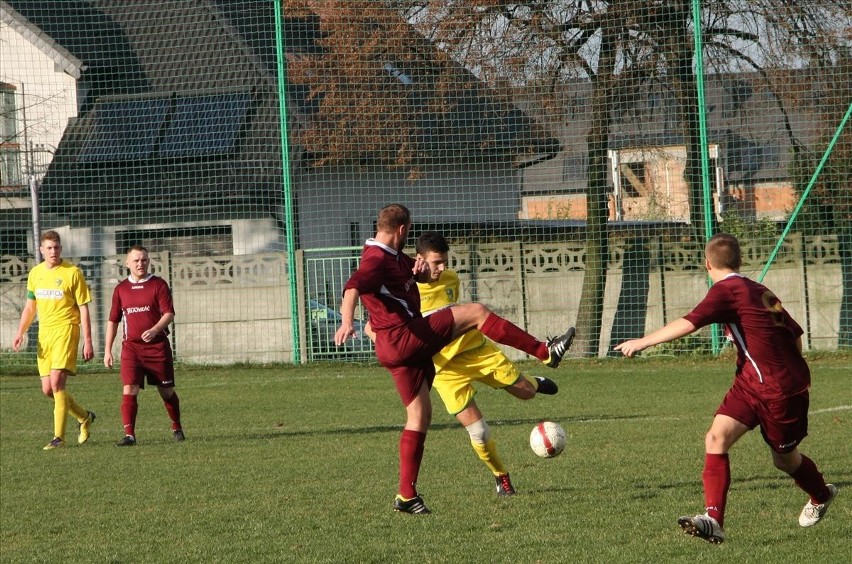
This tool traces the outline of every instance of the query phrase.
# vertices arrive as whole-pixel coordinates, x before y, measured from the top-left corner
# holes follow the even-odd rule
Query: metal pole
[[[294,229],[295,230],[290,171],[290,150],[288,138],[286,88],[286,64],[284,52],[284,43],[282,19],[282,0],[274,0],[275,31],[277,66],[277,76],[282,159],[282,176],[284,203],[285,229],[291,317],[291,331],[293,347],[293,362],[299,362],[301,357],[300,344],[300,327],[299,327],[296,254]]]
[[[32,231],[34,250],[34,255],[36,263],[40,263],[42,259],[40,252],[40,233],[41,235],[38,196],[38,181],[34,173],[29,175],[29,184],[31,204],[32,227]]]
[[[694,31],[694,49],[698,112],[700,144],[704,217],[705,242],[713,235],[713,226],[712,215],[714,211],[712,204],[712,196],[709,180],[709,161],[706,116],[706,103],[704,94],[703,57],[703,51],[701,17],[701,0],[693,0],[692,7],[692,15]],[[712,352],[716,355],[721,351],[720,338],[720,327],[715,323],[711,327]],[[708,286],[712,284],[708,276]]]

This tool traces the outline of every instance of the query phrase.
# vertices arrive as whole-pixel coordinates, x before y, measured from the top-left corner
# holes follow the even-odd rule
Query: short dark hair
[[[421,234],[417,239],[415,245],[415,249],[418,254],[424,255],[430,252],[434,252],[443,254],[449,252],[449,244],[443,235],[435,231],[428,231]]]
[[[377,225],[377,230],[381,232],[391,232],[396,230],[399,226],[411,224],[411,215],[409,209],[400,204],[390,204],[380,209],[378,214]]]
[[[715,268],[724,268],[736,271],[740,270],[742,263],[742,258],[740,245],[738,239],[733,235],[726,233],[718,233],[709,239],[706,246],[705,252],[708,262]]]
[[[138,251],[148,253],[148,249],[144,246],[140,244],[137,244],[132,246],[128,249],[127,254],[128,254],[133,251]]]

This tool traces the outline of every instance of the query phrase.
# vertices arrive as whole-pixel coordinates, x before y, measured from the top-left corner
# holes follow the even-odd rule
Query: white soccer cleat
[[[830,492],[830,497],[824,503],[818,504],[814,504],[809,500],[804,507],[799,517],[799,524],[803,527],[809,527],[818,523],[825,515],[830,505],[837,495],[839,489],[832,484],[826,484]]]
[[[678,518],[678,523],[685,533],[705,540],[713,544],[719,544],[723,542],[725,538],[725,534],[722,528],[716,520],[705,513],[704,515],[686,516]]]

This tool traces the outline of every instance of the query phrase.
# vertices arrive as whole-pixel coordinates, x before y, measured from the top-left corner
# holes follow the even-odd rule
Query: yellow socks
[[[65,390],[53,392],[54,406],[54,437],[56,437],[64,440],[66,424],[66,419],[68,411],[68,399],[69,394]]]
[[[477,455],[495,476],[508,473],[502,461],[497,452],[495,440],[489,438],[484,444],[471,442],[473,448]]]

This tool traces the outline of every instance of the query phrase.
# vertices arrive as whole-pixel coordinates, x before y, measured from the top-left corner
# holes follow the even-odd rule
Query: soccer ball
[[[566,441],[566,437],[564,429],[557,423],[550,421],[542,421],[535,426],[532,431],[530,437],[530,447],[537,456],[545,458],[551,458],[560,454],[564,449]]]

